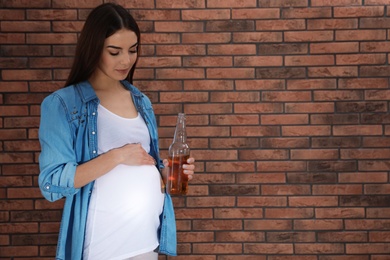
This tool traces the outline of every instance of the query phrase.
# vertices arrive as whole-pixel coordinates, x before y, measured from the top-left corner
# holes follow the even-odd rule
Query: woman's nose
[[[135,56],[130,54],[131,53],[125,53],[127,54],[123,55],[123,57],[121,61],[122,64],[127,65],[131,64],[133,61],[133,57],[131,56]]]

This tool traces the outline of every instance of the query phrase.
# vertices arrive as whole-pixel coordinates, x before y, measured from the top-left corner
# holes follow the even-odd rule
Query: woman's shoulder
[[[69,100],[73,100],[78,98],[83,99],[87,99],[96,98],[96,96],[95,92],[91,86],[87,81],[86,81],[75,84],[69,85],[57,90],[52,93],[47,97],[45,98],[55,97],[59,98],[65,101]]]
[[[67,103],[72,102],[70,103],[79,102],[84,103],[87,99],[89,100],[97,97],[96,96],[96,95],[92,88],[88,82],[80,82],[80,83],[69,85],[55,91],[46,97],[45,100],[59,100],[62,102]]]

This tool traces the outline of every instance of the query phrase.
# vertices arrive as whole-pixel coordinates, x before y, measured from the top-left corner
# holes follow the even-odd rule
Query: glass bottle
[[[188,191],[188,176],[183,173],[183,164],[187,164],[187,160],[190,155],[190,149],[187,143],[186,136],[186,118],[184,113],[179,113],[177,118],[177,122],[173,141],[169,148],[168,160],[169,162],[169,167],[167,183],[167,192],[172,195],[186,195]]]

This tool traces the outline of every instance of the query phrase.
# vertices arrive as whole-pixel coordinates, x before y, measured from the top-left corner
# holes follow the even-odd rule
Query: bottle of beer
[[[176,127],[173,141],[169,148],[169,156],[168,154],[169,167],[167,183],[167,192],[172,195],[186,195],[188,191],[188,176],[183,173],[183,164],[187,164],[187,160],[190,155],[190,149],[187,143],[186,136],[186,119],[184,113],[179,113],[178,115]]]

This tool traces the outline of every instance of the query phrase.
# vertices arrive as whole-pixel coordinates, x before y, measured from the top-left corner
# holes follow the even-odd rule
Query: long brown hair
[[[140,30],[135,20],[126,9],[119,5],[112,3],[106,3],[95,7],[88,16],[82,30],[77,44],[75,56],[73,64],[65,86],[71,85],[88,79],[97,68],[104,45],[105,39],[109,37],[119,30],[122,29],[127,29],[132,31],[136,34],[138,45],[140,42]],[[126,79],[131,83],[132,83],[136,63],[135,62]]]

